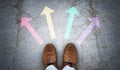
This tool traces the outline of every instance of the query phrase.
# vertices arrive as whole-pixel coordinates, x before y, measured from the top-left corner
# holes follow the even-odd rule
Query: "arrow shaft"
[[[50,14],[46,14],[47,21],[50,33],[52,39],[55,39],[56,37],[54,29],[52,22],[51,15]]]
[[[26,23],[25,27],[26,25],[26,27],[30,32],[33,36],[38,42],[40,45],[44,42],[43,41],[36,32],[29,23]]]
[[[66,27],[65,37],[63,38],[68,39],[69,38],[71,29],[72,28],[72,24],[74,19],[74,14],[70,14],[68,21],[67,28]]]
[[[88,35],[93,29],[95,27],[94,23],[92,23],[87,27],[86,31],[83,32],[78,41],[79,45],[81,45]]]

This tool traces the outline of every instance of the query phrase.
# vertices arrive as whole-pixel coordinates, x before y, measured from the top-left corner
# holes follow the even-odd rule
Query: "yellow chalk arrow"
[[[51,13],[55,12],[51,9],[47,7],[45,7],[42,13],[41,14],[41,15],[45,15],[47,20],[48,25],[50,33],[52,39],[55,39],[56,37],[54,30],[53,23],[52,25]]]

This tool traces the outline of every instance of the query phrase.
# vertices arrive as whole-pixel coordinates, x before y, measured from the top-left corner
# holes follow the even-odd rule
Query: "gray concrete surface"
[[[62,62],[62,57],[64,48],[67,43],[71,42],[75,44],[77,48],[79,56],[79,61],[77,66],[77,70],[120,70],[120,40],[120,4],[119,6],[120,1],[118,0],[0,0],[0,70],[44,70],[43,67],[41,57],[44,47],[47,43],[53,43],[55,46],[57,51],[58,57],[58,67],[61,68]],[[81,46],[80,46],[75,42],[90,23],[88,19],[88,18],[93,17],[94,17],[97,16],[100,18],[101,27],[99,28],[95,28],[89,35],[85,40]],[[26,27],[19,28],[21,17],[31,17],[32,19],[30,22],[33,28],[34,28],[44,41],[44,44],[40,45],[38,43],[27,29]],[[52,15],[53,24],[55,29],[56,37],[58,37],[54,40],[51,39],[47,23],[45,16],[40,15],[45,6],[47,6],[55,11]],[[71,31],[70,38],[69,40],[65,40],[64,37],[65,30],[67,25],[69,14],[64,11],[68,10],[72,6],[76,7],[76,8],[80,14],[79,16],[75,16],[75,17]]]

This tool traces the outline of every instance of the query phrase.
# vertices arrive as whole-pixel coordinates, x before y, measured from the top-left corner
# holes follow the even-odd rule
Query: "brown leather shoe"
[[[75,68],[77,64],[78,60],[78,56],[77,51],[75,47],[76,46],[71,43],[67,44],[67,45],[64,51],[63,61],[62,68],[63,68],[67,65],[71,66],[69,67],[74,67]]]
[[[47,44],[44,49],[42,58],[43,62],[43,64],[45,68],[45,70],[47,66],[52,65],[54,65],[57,69],[57,59],[56,50],[53,44]]]

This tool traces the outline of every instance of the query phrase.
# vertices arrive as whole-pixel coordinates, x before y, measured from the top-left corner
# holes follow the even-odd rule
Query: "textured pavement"
[[[47,43],[53,43],[55,46],[57,51],[58,57],[58,66],[61,70],[63,51],[66,44],[70,42],[75,44],[78,51],[79,57],[79,61],[77,66],[77,70],[120,70],[120,22],[120,4],[119,6],[120,1],[118,0],[0,0],[0,70],[44,70],[43,67],[41,58],[44,47]],[[89,18],[95,17],[95,16],[99,17],[100,21],[100,28],[95,27],[92,31],[87,37],[81,45],[77,44],[76,42],[85,30],[90,24]],[[30,22],[31,26],[35,29],[38,34],[43,39],[44,43],[41,45],[38,43],[29,31],[25,26],[21,28],[20,27],[20,22],[22,17],[33,18]],[[64,39],[64,36],[68,21],[69,15],[69,14],[65,11],[74,6],[77,9],[80,15],[75,15],[70,35],[70,37],[68,40]],[[45,6],[47,6],[53,10],[55,11],[55,12],[51,14],[52,20],[56,35],[56,39],[51,39],[50,33],[48,28],[47,21],[45,16],[41,14]]]

